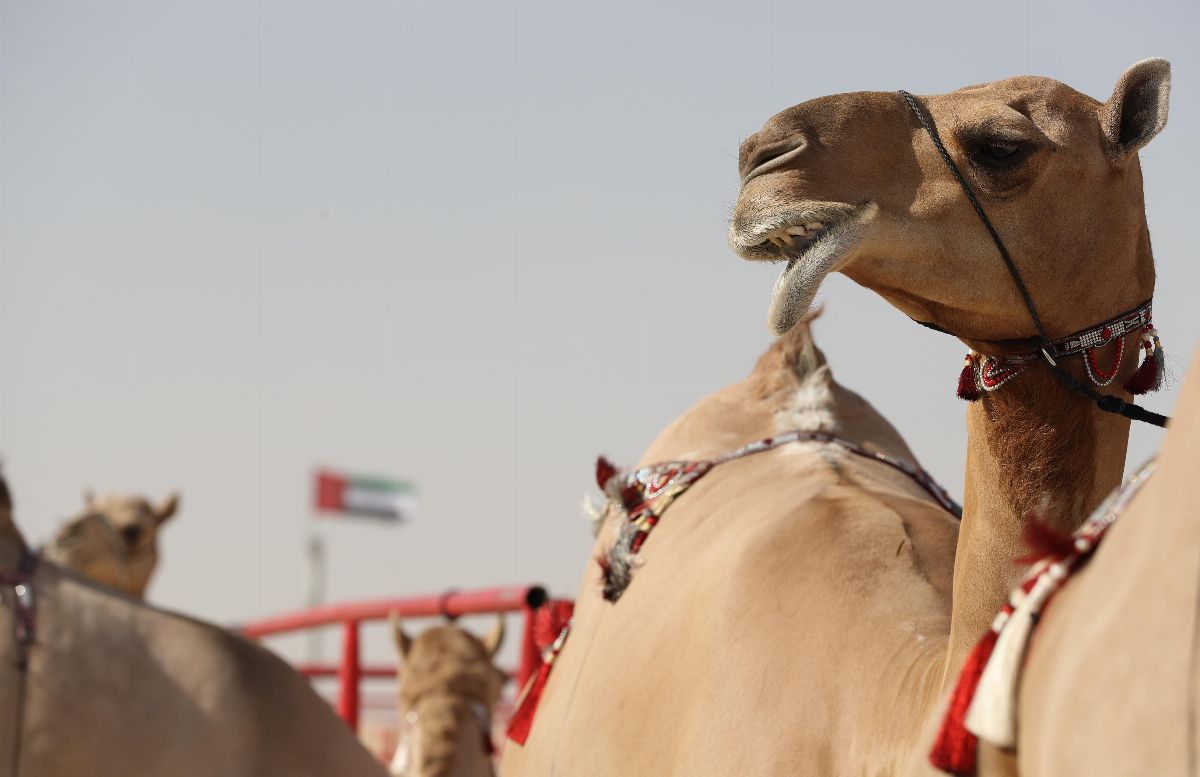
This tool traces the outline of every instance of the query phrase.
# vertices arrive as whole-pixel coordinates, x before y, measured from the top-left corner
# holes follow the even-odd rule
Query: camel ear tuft
[[[1115,156],[1122,159],[1131,157],[1154,138],[1164,127],[1167,121],[1171,74],[1169,61],[1159,58],[1152,58],[1135,63],[1121,75],[1110,98],[1100,109],[1101,127]]]
[[[498,614],[495,622],[489,633],[481,640],[490,657],[494,658],[503,642],[505,631],[505,622],[503,614]]]
[[[178,509],[180,500],[180,496],[178,492],[172,492],[164,501],[161,505],[154,509],[154,513],[157,523],[161,525],[174,515]]]
[[[392,629],[394,639],[399,656],[402,662],[406,660],[411,649],[412,645],[412,638],[407,634],[403,628],[400,616],[394,611],[389,614],[389,619]]]

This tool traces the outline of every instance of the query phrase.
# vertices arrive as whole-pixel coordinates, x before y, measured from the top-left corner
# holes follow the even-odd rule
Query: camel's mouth
[[[797,206],[753,220],[736,219],[730,230],[730,244],[737,254],[750,261],[787,262],[774,285],[768,323],[777,334],[786,333],[797,323],[810,306],[822,281],[829,273],[839,269],[850,248],[858,242],[863,222],[876,209],[871,204],[856,206],[840,203],[811,203]]]

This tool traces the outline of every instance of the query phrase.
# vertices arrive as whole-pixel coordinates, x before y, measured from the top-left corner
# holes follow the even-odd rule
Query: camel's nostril
[[[768,145],[758,150],[751,156],[749,164],[744,168],[743,181],[748,181],[754,177],[779,168],[797,156],[807,145],[805,140],[801,135],[781,142]]]

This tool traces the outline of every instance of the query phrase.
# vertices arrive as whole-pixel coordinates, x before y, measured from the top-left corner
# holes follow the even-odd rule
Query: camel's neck
[[[1089,402],[1068,392],[1043,368],[1029,369],[994,394],[970,406],[967,412],[968,440],[964,509],[954,570],[953,607],[948,663],[949,672],[954,672],[1006,601],[1022,567],[1018,560],[1028,555],[1026,531],[1034,520],[1061,534],[1074,531],[1122,479],[1129,427],[1127,419],[1095,410]]]
[[[1122,479],[1128,440],[1129,420],[1097,410],[1091,402],[1060,385],[1045,366],[1036,362],[1002,387],[967,409],[968,444],[963,516],[955,559],[951,631],[947,667],[950,678],[1006,602],[1023,567],[1018,560],[1028,556],[1027,529],[1034,520],[1061,534],[1074,531]],[[1143,217],[1126,232],[1128,243],[1114,249],[1106,263],[1124,282],[1115,287],[1093,284],[1086,294],[1082,289],[1071,306],[1055,315],[1050,336],[1059,337],[1103,321],[1152,297],[1154,286],[1154,266],[1148,231]],[[1101,391],[1131,398],[1120,388],[1137,368],[1140,356],[1137,334],[1128,338],[1114,381]],[[1081,355],[1061,362],[1081,381],[1088,384]],[[1097,362],[1107,365],[1120,351],[1112,342],[1096,352]]]

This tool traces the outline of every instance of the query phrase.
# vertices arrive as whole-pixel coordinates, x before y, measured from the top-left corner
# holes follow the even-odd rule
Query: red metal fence
[[[549,602],[545,589],[536,584],[469,591],[452,591],[439,595],[381,599],[329,605],[260,620],[241,626],[242,633],[253,639],[331,625],[340,625],[342,630],[341,662],[338,666],[302,665],[297,669],[310,677],[337,675],[338,681],[337,712],[351,728],[357,730],[360,707],[359,685],[363,677],[388,677],[397,674],[393,667],[362,667],[359,639],[362,622],[387,619],[393,611],[402,618],[443,616],[450,619],[475,614],[521,612],[523,617],[520,659],[514,678],[519,689],[541,664],[541,648],[536,635],[539,611]]]

